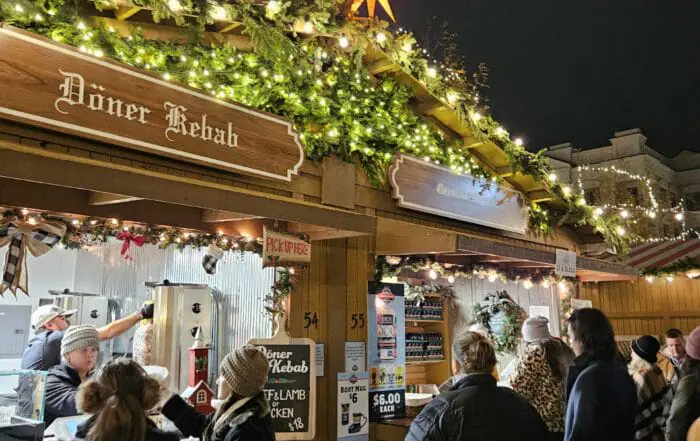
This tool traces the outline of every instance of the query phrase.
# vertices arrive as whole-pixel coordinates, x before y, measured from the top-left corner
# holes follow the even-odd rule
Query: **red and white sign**
[[[264,227],[263,244],[263,266],[277,266],[289,263],[307,263],[311,261],[311,244],[303,239],[269,230]]]

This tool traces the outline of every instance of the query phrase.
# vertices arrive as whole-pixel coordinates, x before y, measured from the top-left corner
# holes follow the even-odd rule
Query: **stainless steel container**
[[[213,338],[212,327],[213,312],[212,291],[207,285],[189,284],[147,284],[152,291],[152,299],[154,303],[154,322],[152,364],[165,367],[169,370],[168,385],[172,392],[181,392],[188,386],[189,366],[189,355],[188,350],[192,346],[197,328],[201,327],[204,343],[211,343]],[[215,360],[209,360],[211,365]]]

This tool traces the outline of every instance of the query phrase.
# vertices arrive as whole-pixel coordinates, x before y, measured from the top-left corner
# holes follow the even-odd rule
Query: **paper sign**
[[[587,308],[592,308],[592,301],[590,300],[578,299],[571,299],[571,306],[573,310]]]
[[[555,274],[560,276],[569,277],[576,277],[576,253],[571,251],[556,249],[556,257]]]
[[[311,244],[305,240],[289,235],[276,232],[268,229],[264,226],[263,237],[263,266],[278,266],[287,263],[307,263],[311,261]]]
[[[325,344],[321,343],[316,343],[316,377],[324,377],[325,357]]]
[[[546,318],[548,321],[548,327],[551,334],[552,328],[550,314],[550,307],[548,306],[531,305],[529,308],[529,317],[536,317],[538,316]]]
[[[360,441],[368,439],[369,431],[369,401],[368,397],[369,383],[369,377],[367,372],[360,372],[356,373],[337,373],[338,383],[337,438],[346,441]]]
[[[345,372],[362,372],[366,370],[366,357],[365,342],[353,342],[345,341]]]

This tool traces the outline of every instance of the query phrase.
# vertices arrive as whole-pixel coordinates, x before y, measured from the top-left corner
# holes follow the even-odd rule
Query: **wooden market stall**
[[[553,269],[556,249],[579,251],[576,232],[560,227],[553,236],[537,236],[527,232],[528,208],[537,203],[564,204],[552,190],[553,185],[516,168],[502,146],[459,116],[456,110],[379,47],[372,46],[364,53],[364,63],[374,82],[387,77],[412,89],[411,110],[447,139],[460,140],[477,165],[500,182],[492,185],[494,194],[487,204],[468,204],[481,196],[469,174],[454,174],[450,168],[403,153],[395,156],[390,180],[382,184],[370,180],[358,161],[348,163],[328,154],[316,163],[309,160],[290,121],[171,81],[167,77],[136,68],[3,25],[0,29],[0,73],[6,81],[0,82],[0,207],[109,219],[241,237],[260,238],[266,226],[311,238],[311,261],[296,273],[287,308],[289,334],[294,338],[309,338],[324,347],[317,382],[315,440],[335,439],[338,432],[337,374],[345,371],[345,342],[367,342],[368,283],[375,280],[375,256],[422,256],[443,264],[462,266],[487,265],[501,271],[512,269],[535,272]],[[146,40],[185,42],[191,35],[172,23],[154,24],[151,10],[120,0],[116,8],[90,9],[85,23],[107,27],[126,39],[140,28]],[[443,335],[442,359],[408,362],[407,384],[441,383],[450,372],[449,341],[462,314],[445,307],[439,320],[413,319],[411,333],[437,332]],[[253,47],[241,21],[218,19],[200,37],[207,43],[229,44],[242,52]],[[583,280],[627,280],[634,274],[629,266],[580,258],[576,274]],[[462,285],[460,295],[474,300],[496,287],[476,286],[482,279]],[[397,439],[392,426],[372,425],[371,439]],[[544,293],[535,301],[555,305]],[[301,23],[300,34],[313,34]],[[426,274],[407,274],[417,280]]]

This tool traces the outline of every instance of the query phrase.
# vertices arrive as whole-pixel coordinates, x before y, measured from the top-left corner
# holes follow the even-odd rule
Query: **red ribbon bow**
[[[130,253],[130,247],[132,242],[138,247],[143,246],[146,241],[146,236],[138,236],[126,231],[119,233],[117,238],[123,241],[123,243],[120,254],[126,260],[132,260]]]

